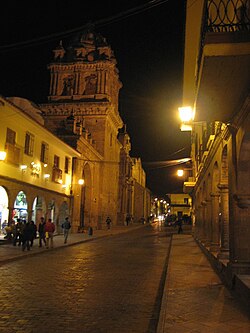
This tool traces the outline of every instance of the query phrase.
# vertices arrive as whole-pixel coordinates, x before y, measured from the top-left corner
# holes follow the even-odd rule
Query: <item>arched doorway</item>
[[[41,217],[44,217],[46,214],[46,204],[44,198],[40,196],[37,196],[34,200],[32,208],[32,220],[38,225],[40,222]]]

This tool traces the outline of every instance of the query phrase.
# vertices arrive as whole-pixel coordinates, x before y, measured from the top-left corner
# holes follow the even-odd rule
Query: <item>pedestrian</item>
[[[28,222],[24,223],[24,224],[22,236],[22,250],[23,252],[26,248],[27,246],[27,250],[30,251],[30,243],[33,237],[33,228],[30,223],[31,222]]]
[[[18,240],[18,245],[19,247],[22,243],[22,237],[24,225],[21,220],[21,219],[18,218],[17,221],[17,223],[14,228],[13,235],[13,244],[15,247]]]
[[[127,214],[126,219],[126,224],[128,227],[130,220],[130,216],[131,215]]]
[[[66,244],[67,242],[69,231],[71,227],[71,224],[68,217],[66,217],[65,220],[62,225],[64,237],[64,243]]]
[[[37,235],[37,228],[33,220],[32,222],[31,220],[30,225],[30,226],[32,230],[32,237],[30,243],[30,247],[34,246],[33,245],[34,239],[36,239]]]
[[[39,247],[42,247],[42,243],[43,241],[45,246],[46,245],[45,230],[45,221],[44,217],[41,217],[40,222],[38,226],[39,240]]]
[[[50,217],[47,222],[45,224],[45,229],[44,227],[45,232],[46,242],[46,247],[48,250],[49,246],[51,248],[53,248],[53,237],[55,229],[55,226],[53,222],[52,224],[52,220]]]
[[[108,216],[106,220],[107,228],[108,229],[110,229],[111,225],[111,220],[109,216]]]
[[[91,236],[93,235],[93,229],[91,225],[89,225],[88,230],[88,235]]]
[[[178,229],[178,234],[183,233],[182,224],[182,219],[180,218],[179,217],[177,221]]]

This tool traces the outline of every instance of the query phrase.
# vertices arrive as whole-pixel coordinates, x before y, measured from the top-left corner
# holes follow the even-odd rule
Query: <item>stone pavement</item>
[[[128,226],[112,226],[111,229],[95,230],[93,231],[93,235],[89,236],[87,232],[83,233],[69,233],[67,244],[64,244],[64,239],[63,234],[57,235],[54,236],[54,249],[47,249],[43,244],[43,247],[39,248],[38,243],[38,239],[35,240],[33,246],[30,251],[22,251],[21,246],[13,246],[12,243],[4,243],[6,244],[1,243],[0,248],[0,266],[9,262],[22,259],[28,256],[38,255],[43,252],[53,250],[53,251],[66,246],[72,246],[83,242],[90,241],[95,240],[93,239],[99,238],[106,237],[125,232],[131,231],[131,230],[143,227],[143,225],[139,224],[132,224]]]
[[[163,295],[161,310],[157,331],[157,333],[242,333],[250,333],[250,322],[249,309],[243,308],[241,304],[236,300],[224,286],[219,278],[213,270],[208,260],[199,247],[191,235],[183,234],[179,235],[175,233],[172,240],[166,282]]]
[[[157,333],[244,333],[250,333],[250,320],[249,313],[230,293],[224,286],[219,278],[212,268],[208,260],[199,247],[191,235],[186,233],[179,235],[173,233],[166,280],[162,300],[160,316],[157,331]],[[72,246],[76,244],[129,231],[144,226],[135,224],[127,226],[115,226],[108,230],[96,230],[91,237],[87,233],[69,234],[68,243],[64,244],[63,234],[54,236],[54,247],[53,251],[68,246]],[[21,259],[27,256],[38,255],[43,252],[48,251],[45,247],[38,248],[38,240],[35,240],[32,250],[23,252],[20,247],[7,244],[0,246],[0,266],[12,261]]]

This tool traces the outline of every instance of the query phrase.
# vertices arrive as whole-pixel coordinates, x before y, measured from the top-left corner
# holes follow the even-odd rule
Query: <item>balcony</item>
[[[197,64],[196,77],[196,105],[197,113],[196,120],[202,120],[211,121],[218,120],[226,123],[236,112],[238,107],[242,105],[249,92],[250,80],[250,2],[245,0],[205,0],[204,5],[200,41],[200,46]]]
[[[15,165],[19,165],[20,161],[21,149],[15,145],[8,143],[6,143],[5,146],[6,156],[6,160],[7,162]]]
[[[52,171],[52,180],[53,182],[61,184],[62,182],[62,170],[58,168],[56,168],[54,167]]]
[[[193,177],[188,177],[188,180],[184,182],[183,187],[183,193],[190,194],[192,194],[192,192],[195,186],[196,182],[195,183],[195,178]]]

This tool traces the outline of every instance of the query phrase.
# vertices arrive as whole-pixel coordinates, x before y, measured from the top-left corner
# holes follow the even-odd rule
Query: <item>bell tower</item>
[[[118,104],[118,97],[119,91],[122,85],[119,80],[118,71],[116,67],[116,60],[113,53],[105,38],[95,32],[91,29],[89,29],[79,35],[65,48],[61,40],[59,44],[53,51],[53,62],[49,64],[48,68],[50,71],[50,86],[48,100],[50,102],[62,103],[75,102],[110,102],[114,106],[117,112]]]

